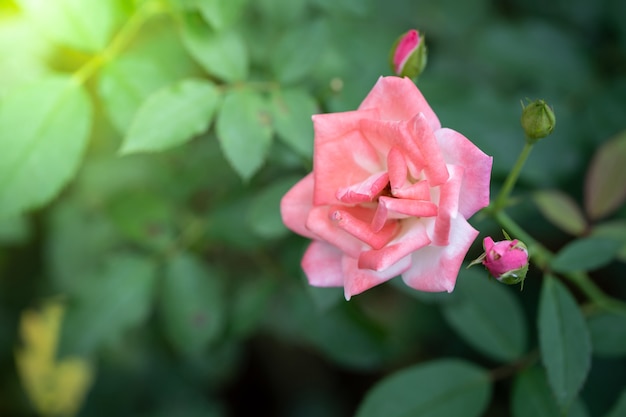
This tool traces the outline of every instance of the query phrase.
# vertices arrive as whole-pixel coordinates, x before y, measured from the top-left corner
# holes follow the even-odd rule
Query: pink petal
[[[396,222],[388,222],[378,231],[374,231],[371,226],[370,221],[360,219],[352,214],[348,208],[335,208],[331,214],[331,218],[336,221],[339,227],[363,242],[376,249],[379,249],[386,245],[395,235],[398,229]]]
[[[337,223],[330,219],[329,212],[330,206],[314,206],[311,210],[306,222],[306,227],[320,239],[323,240],[336,247],[345,253],[356,258],[365,246],[365,244],[350,234],[338,227]]]
[[[428,292],[438,292],[445,291],[450,292],[454,289],[459,270],[466,254],[478,233],[463,217],[458,216],[452,219],[450,242],[449,246],[427,246],[413,253],[411,268],[402,274],[404,282],[409,286],[417,290]]]
[[[307,218],[312,207],[313,199],[313,174],[309,174],[297,183],[285,194],[281,200],[280,209],[283,222],[288,228],[298,234],[312,239],[317,237],[315,234],[310,232],[306,227]]]
[[[384,120],[409,120],[419,113],[424,113],[427,120],[433,131],[441,127],[439,120],[419,90],[409,78],[392,77],[380,77],[375,85],[359,107],[359,110],[376,109],[380,111],[380,118]]]
[[[406,199],[417,200],[422,200],[427,201],[431,199],[430,188],[430,183],[426,180],[421,180],[407,187],[403,188],[395,189],[392,186],[392,193],[394,197]]]
[[[433,131],[429,125],[429,121],[426,118],[423,113],[418,113],[408,124],[408,131],[426,161],[426,165],[424,169],[427,178],[431,186],[437,186],[444,183],[448,177],[447,167]]]
[[[360,254],[358,264],[360,268],[371,269],[377,271],[384,271],[392,266],[408,255],[430,244],[430,240],[423,225],[416,219],[409,219],[403,223],[403,230],[400,235],[382,249],[365,251]]]
[[[381,272],[378,272],[366,269],[360,269],[356,259],[344,255],[342,264],[344,276],[344,289],[346,300],[350,300],[351,296],[361,293],[394,277],[399,275],[410,266],[409,256],[393,265],[393,267]]]
[[[458,165],[464,168],[464,176],[459,199],[459,211],[465,218],[469,218],[476,212],[489,204],[489,191],[492,162],[492,157],[485,154],[477,147],[465,137],[461,134],[451,129],[444,128],[435,132],[435,135],[443,152],[444,158],[448,164]]]
[[[379,206],[384,205],[387,211],[391,211],[409,216],[422,217],[431,217],[436,216],[438,211],[436,205],[429,201],[421,201],[395,198],[391,197],[381,196],[379,199]]]
[[[398,147],[394,146],[389,151],[387,158],[387,167],[390,185],[392,190],[404,187],[407,180],[407,165],[404,156]]]
[[[393,59],[394,68],[396,74],[399,74],[404,66],[411,55],[417,48],[419,44],[419,33],[414,29],[408,31],[405,35],[399,42],[396,48]]]
[[[389,176],[385,171],[377,174],[372,175],[364,181],[352,185],[338,190],[336,195],[337,199],[346,204],[356,204],[366,202],[371,202],[376,196],[382,192],[389,182]]]
[[[380,154],[389,155],[393,147],[397,148],[404,157],[404,161],[412,175],[417,178],[426,164],[426,156],[421,154],[419,147],[416,145],[414,137],[409,134],[407,121],[389,121],[383,120],[363,119],[360,123],[362,133],[373,146]]]
[[[322,144],[328,141],[334,141],[337,137],[341,137],[359,129],[359,123],[361,119],[380,119],[379,109],[371,109],[312,115],[312,119],[314,127],[315,137],[316,143]]]
[[[377,152],[359,131],[353,131],[337,137],[332,140],[319,140],[316,133],[314,152],[314,205],[338,204],[336,196],[337,190],[348,187],[354,184],[365,180],[370,177],[373,173],[383,171],[383,165]]]
[[[461,189],[463,178],[463,167],[451,166],[449,169],[451,175],[448,181],[440,187],[438,207],[439,207],[438,213],[435,221],[434,230],[432,238],[433,244],[440,246],[449,244],[449,236],[451,225],[451,218],[456,216],[458,212],[458,208],[459,196]]]
[[[308,279],[310,285],[321,287],[341,287],[344,283],[342,265],[342,259],[343,255],[340,250],[322,241],[314,240],[307,249],[302,260],[301,265]]]

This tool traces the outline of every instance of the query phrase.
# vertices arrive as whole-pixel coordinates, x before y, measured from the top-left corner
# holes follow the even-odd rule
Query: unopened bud
[[[390,57],[390,65],[395,74],[402,77],[417,78],[425,67],[427,60],[425,41],[425,37],[420,35],[418,30],[412,29],[399,37],[395,42],[391,50]]]
[[[542,138],[551,134],[554,129],[556,122],[555,115],[552,108],[543,100],[536,100],[529,103],[525,106],[522,104],[521,124],[529,142],[533,143]]]
[[[470,263],[470,266],[480,263],[484,265],[491,275],[499,281],[508,284],[516,284],[524,281],[528,270],[529,256],[526,245],[522,242],[516,239],[509,239],[496,242],[490,237],[486,237],[483,242],[485,252],[478,258]]]

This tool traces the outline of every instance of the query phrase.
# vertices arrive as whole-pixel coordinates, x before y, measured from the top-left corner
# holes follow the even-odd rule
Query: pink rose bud
[[[524,280],[528,269],[528,251],[525,244],[516,239],[496,242],[490,237],[486,237],[483,242],[485,252],[482,258],[482,264],[486,267],[490,274],[500,281],[509,284],[515,284]]]
[[[423,70],[427,61],[425,41],[424,36],[421,36],[417,30],[412,29],[399,37],[392,48],[390,56],[390,64],[393,71],[398,75],[403,77],[416,78]]]

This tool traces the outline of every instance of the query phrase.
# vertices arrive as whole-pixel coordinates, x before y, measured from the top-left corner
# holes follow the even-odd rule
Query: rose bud
[[[525,132],[527,139],[531,144],[538,140],[551,134],[556,124],[555,115],[552,108],[548,106],[546,102],[542,100],[536,100],[525,106],[522,104],[523,108],[521,118],[521,124]]]
[[[471,262],[469,266],[479,263],[483,264],[494,278],[506,284],[517,284],[525,279],[528,269],[528,251],[524,243],[516,239],[509,239],[497,242],[494,242],[491,237],[486,237],[483,242],[485,253],[475,260]]]
[[[417,30],[412,29],[402,35],[395,41],[390,54],[390,65],[395,74],[403,77],[416,78],[423,70],[427,61],[426,49],[424,35],[421,36]]]

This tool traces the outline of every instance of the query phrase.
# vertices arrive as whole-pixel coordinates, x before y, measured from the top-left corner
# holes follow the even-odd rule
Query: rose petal
[[[371,269],[377,271],[383,271],[393,266],[394,264],[413,252],[430,244],[430,240],[425,229],[417,219],[409,219],[403,224],[402,231],[396,238],[383,248],[376,250],[369,250],[361,253],[358,260],[358,266],[361,268]]]
[[[376,109],[380,110],[380,118],[384,120],[409,120],[420,112],[424,114],[433,131],[441,127],[439,120],[421,93],[412,81],[408,78],[392,77],[380,77],[377,82],[368,95],[359,106],[359,110]]]
[[[389,280],[399,275],[410,266],[410,258],[408,257],[395,263],[392,267],[380,272],[359,268],[357,260],[344,255],[342,264],[344,276],[344,291],[346,300],[350,300],[351,297]]]
[[[449,246],[427,246],[413,253],[411,268],[402,274],[404,282],[409,286],[417,290],[428,292],[439,292],[444,291],[451,292],[454,288],[461,264],[468,250],[478,233],[463,217],[458,216],[452,219],[450,242]]]
[[[421,180],[407,187],[396,189],[392,187],[391,191],[393,196],[399,198],[415,200],[421,200],[428,201],[431,199],[430,188],[430,183],[426,180]]]
[[[314,154],[314,205],[335,204],[339,202],[336,196],[337,190],[348,187],[356,183],[364,181],[374,173],[384,171],[382,162],[377,152],[359,131],[353,131],[330,140],[319,141],[316,134]]]
[[[316,144],[322,144],[328,141],[334,141],[337,137],[341,137],[359,129],[359,122],[363,119],[380,119],[380,113],[378,109],[371,108],[371,109],[312,115],[312,119],[314,128]]]
[[[307,218],[312,207],[313,199],[313,174],[309,174],[293,186],[283,197],[280,205],[281,215],[285,226],[296,233],[309,238],[316,238],[315,234],[310,232],[306,227]]]
[[[422,170],[426,165],[426,159],[415,142],[415,138],[409,133],[407,121],[394,121],[367,119],[363,119],[360,123],[361,131],[365,137],[380,154],[387,155],[390,153],[392,148],[396,147],[404,157],[405,163],[411,174],[414,178],[418,178]]]
[[[336,223],[330,219],[329,212],[331,207],[327,206],[314,206],[311,210],[306,222],[306,227],[320,239],[325,241],[351,256],[357,258],[362,249],[365,248],[365,244],[357,238],[338,227]]]
[[[384,205],[387,211],[391,211],[409,216],[420,217],[430,217],[437,216],[438,209],[436,205],[429,201],[422,201],[405,199],[401,199],[390,197],[381,196],[379,199],[379,206]]]
[[[492,162],[492,158],[484,153],[463,135],[451,129],[444,128],[434,132],[447,164],[463,166],[464,170],[464,176],[459,199],[459,212],[466,218],[470,217],[479,210],[489,204],[489,188]]]
[[[430,126],[428,121],[423,113],[419,113],[412,120],[408,122],[408,131],[423,156],[425,156],[426,164],[424,171],[431,186],[437,186],[442,184],[447,180],[449,176],[445,162],[434,133]]]
[[[398,189],[404,187],[407,181],[407,165],[404,156],[398,147],[392,146],[387,156],[387,166],[389,181],[391,186],[391,190]]]
[[[371,226],[371,221],[360,219],[352,214],[348,208],[339,208],[335,207],[331,214],[331,218],[337,222],[337,226],[375,249],[380,249],[392,239],[398,230],[398,225],[394,222],[388,222],[378,231],[374,231]]]
[[[438,211],[434,226],[433,234],[431,237],[434,245],[440,246],[449,244],[449,235],[451,227],[451,218],[457,216],[459,196],[463,179],[463,167],[451,166],[449,170],[451,176],[447,182],[439,187]]]
[[[340,287],[344,284],[342,264],[343,253],[338,249],[322,241],[314,240],[307,249],[302,260],[301,265],[308,279],[310,285],[321,287]]]
[[[389,176],[385,171],[377,174],[372,175],[364,181],[351,185],[351,186],[339,189],[336,196],[341,202],[348,204],[356,204],[366,202],[371,202],[376,196],[382,192],[389,182]]]

